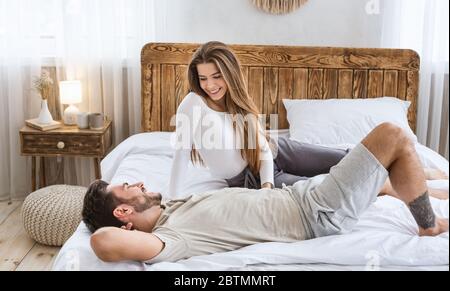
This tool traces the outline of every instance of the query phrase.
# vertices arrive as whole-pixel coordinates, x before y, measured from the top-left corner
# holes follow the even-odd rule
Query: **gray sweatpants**
[[[348,150],[335,149],[321,146],[303,143],[283,137],[276,140],[270,140],[277,148],[274,152],[274,183],[276,188],[281,188],[283,184],[288,186],[292,185],[298,181],[303,180],[322,174],[329,173],[330,168],[340,162],[348,152]],[[259,176],[254,176],[248,167],[238,175],[230,179],[226,180],[230,187],[241,187],[253,189],[260,189],[261,187]]]

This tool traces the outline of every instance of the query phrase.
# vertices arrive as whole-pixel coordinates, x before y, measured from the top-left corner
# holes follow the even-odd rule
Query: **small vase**
[[[38,119],[38,123],[43,124],[49,124],[53,122],[53,119],[49,110],[47,100],[42,100],[41,105],[41,110]]]

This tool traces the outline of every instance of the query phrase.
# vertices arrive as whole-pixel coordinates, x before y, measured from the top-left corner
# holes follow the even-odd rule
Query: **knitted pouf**
[[[22,207],[22,214],[23,224],[25,229],[31,238],[42,244],[53,246],[62,246],[65,242],[74,232],[82,219],[81,215],[84,196],[87,190],[85,187],[64,185],[55,185],[40,189],[30,194],[25,200]]]

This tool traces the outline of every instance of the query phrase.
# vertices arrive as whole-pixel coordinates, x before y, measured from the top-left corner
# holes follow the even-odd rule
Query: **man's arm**
[[[139,231],[131,231],[113,227],[106,227],[98,230],[91,236],[91,246],[97,256],[102,260],[106,262],[112,262],[128,260],[142,261],[146,261],[151,259],[160,253],[164,247],[163,243],[159,238],[152,234]]]

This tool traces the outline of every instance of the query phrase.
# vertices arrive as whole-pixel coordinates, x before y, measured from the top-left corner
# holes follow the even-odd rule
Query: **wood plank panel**
[[[309,99],[322,99],[323,97],[323,70],[321,69],[311,69],[309,72],[308,96]]]
[[[297,69],[294,69],[294,84],[293,99],[307,99],[308,97],[308,92],[309,74],[308,69],[299,68],[295,68]]]
[[[175,114],[176,110],[175,85],[175,66],[171,65],[162,65],[162,77],[161,100],[161,105],[162,131],[172,131],[176,129],[170,126],[170,121]]]
[[[279,73],[279,86],[278,101],[279,123],[278,125],[279,129],[286,129],[290,127],[287,120],[287,113],[285,107],[282,102],[283,99],[293,99],[294,85],[294,73],[293,69],[289,68],[280,68]]]
[[[397,97],[403,100],[406,100],[407,89],[408,85],[407,75],[407,71],[399,71],[398,80],[398,90]]]
[[[189,92],[189,83],[187,78],[187,74],[188,66],[180,65],[175,67],[175,88],[176,108],[177,108],[184,98]]]
[[[324,72],[323,93],[324,100],[325,99],[336,98],[338,97],[338,71],[335,69],[325,69]]]
[[[153,129],[150,118],[153,109],[152,104],[154,102],[155,96],[153,96],[152,92],[154,80],[153,79],[153,65],[149,64],[142,66],[141,71],[141,92],[142,96],[141,101],[141,127],[149,130]]]
[[[371,70],[369,71],[368,92],[368,97],[370,98],[374,98],[383,96],[383,84],[384,72],[381,70]]]
[[[248,78],[249,94],[251,98],[253,98],[254,101],[257,107],[260,112],[263,112],[263,108],[264,102],[263,104],[264,87],[263,83],[264,79],[263,78],[264,72],[263,68],[257,67],[250,67],[249,70]]]
[[[388,70],[384,72],[383,97],[384,96],[397,97],[398,89],[398,71],[394,70]]]
[[[411,102],[409,109],[408,115],[408,119],[410,126],[414,132],[416,131],[417,111],[418,101],[419,77],[419,73],[416,71],[409,71],[407,75],[407,82],[408,84],[407,89],[406,100]]]
[[[353,90],[353,98],[367,98],[367,94],[368,72],[367,70],[356,70],[354,71]]]
[[[150,105],[150,116],[148,117],[150,120],[150,131],[161,131],[161,65],[153,65],[152,73],[152,77],[151,91],[152,101]]]
[[[277,101],[278,93],[278,68],[264,68],[264,109],[263,113],[267,115],[267,118],[269,118],[270,114],[278,114],[278,99]]]
[[[345,69],[347,70],[339,70],[338,89],[338,98],[352,98],[353,96],[353,70],[349,70]]]

